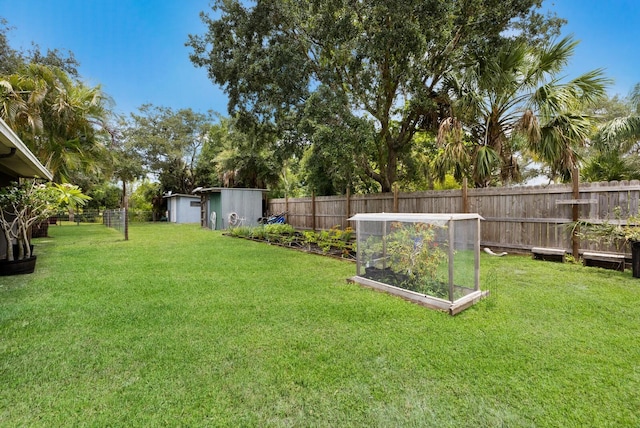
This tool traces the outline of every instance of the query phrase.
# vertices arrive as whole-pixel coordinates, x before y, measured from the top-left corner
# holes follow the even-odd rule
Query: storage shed
[[[200,196],[201,203],[200,222],[202,227],[213,229],[226,229],[237,226],[253,226],[258,225],[258,219],[263,216],[266,208],[266,189],[228,188],[213,187],[211,188],[196,188],[193,193]]]
[[[168,194],[163,197],[167,199],[167,207],[168,213],[167,218],[169,222],[184,224],[185,223],[198,223],[200,220],[200,215],[201,209],[200,204],[201,202],[198,196],[183,194]]]

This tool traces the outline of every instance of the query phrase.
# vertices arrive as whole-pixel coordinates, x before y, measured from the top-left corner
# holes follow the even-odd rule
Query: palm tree
[[[617,141],[623,144],[616,148],[626,151],[630,150],[640,139],[640,83],[636,83],[629,96],[630,107],[632,108],[632,113],[626,116],[613,119],[601,129],[600,134],[602,141],[609,143]]]
[[[577,43],[570,38],[565,38],[556,43],[537,48],[515,41],[492,55],[480,56],[475,63],[449,79],[453,101],[451,116],[441,122],[438,142],[444,148],[442,155],[452,157],[438,162],[441,177],[447,168],[458,167],[458,173],[470,176],[478,188],[498,183],[518,182],[521,178],[519,158],[526,150],[549,167],[549,176],[566,178],[577,161],[575,147],[583,143],[589,135],[591,122],[582,111],[584,106],[604,95],[607,81],[599,69],[565,82],[558,76],[572,55]]]
[[[102,138],[108,111],[108,100],[99,87],[88,87],[81,83],[70,78],[68,74],[59,68],[33,63],[23,67],[16,73],[0,81],[0,115],[18,134],[34,154],[40,158],[54,175],[54,179],[64,181],[69,179],[75,171],[94,173],[99,164],[98,161],[106,155],[106,148]]]
[[[629,180],[640,179],[640,154],[638,144],[640,137],[640,82],[634,87],[626,101],[619,101],[616,96],[609,102],[623,106],[623,112],[618,107],[616,117],[610,117],[600,128],[593,138],[589,152],[590,156],[581,172],[582,176],[588,180],[595,181]]]

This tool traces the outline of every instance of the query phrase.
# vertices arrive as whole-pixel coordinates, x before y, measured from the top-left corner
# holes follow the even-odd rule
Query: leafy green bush
[[[233,228],[228,231],[228,232],[231,236],[238,237],[247,238],[251,236],[252,234],[252,228],[247,226],[238,226],[240,227]]]
[[[303,234],[303,243],[309,250],[311,246],[311,245],[316,244],[318,241],[318,235],[313,231],[304,231]]]
[[[295,233],[295,229],[292,225],[288,224],[269,224],[262,226],[267,234],[282,235],[287,234],[291,234]]]
[[[268,241],[273,242],[286,244],[290,244],[293,240],[293,236],[295,233],[295,228],[288,224],[269,224],[263,226],[265,237]]]
[[[266,234],[265,230],[263,226],[258,226],[250,229],[250,237],[254,239],[261,240],[265,239],[266,235]]]

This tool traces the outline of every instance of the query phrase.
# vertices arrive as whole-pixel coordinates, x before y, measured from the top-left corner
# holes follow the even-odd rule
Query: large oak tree
[[[229,97],[229,113],[245,113],[261,122],[275,125],[283,134],[317,88],[329,88],[345,100],[353,114],[371,120],[375,129],[373,156],[360,163],[370,177],[380,183],[382,191],[389,191],[398,177],[399,163],[411,150],[415,133],[421,129],[435,129],[448,103],[443,90],[444,76],[462,65],[467,53],[492,49],[507,37],[523,36],[533,41],[555,30],[559,21],[552,17],[543,17],[537,11],[543,0],[306,0],[261,0],[253,3],[234,0],[217,0],[213,5],[213,15],[200,14],[209,29],[203,35],[189,35],[188,45],[193,49],[191,60],[197,66],[206,68],[212,81],[222,86]]]

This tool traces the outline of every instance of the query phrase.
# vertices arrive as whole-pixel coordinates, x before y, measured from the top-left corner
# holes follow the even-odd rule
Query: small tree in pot
[[[54,214],[59,209],[69,205],[83,205],[90,198],[82,193],[78,187],[68,184],[62,184],[40,183],[35,180],[26,180],[20,183],[13,182],[11,186],[0,189],[0,224],[6,244],[6,262],[35,259],[31,252],[31,246],[29,232],[32,226]],[[17,253],[14,257],[13,246],[14,242],[17,246]]]

